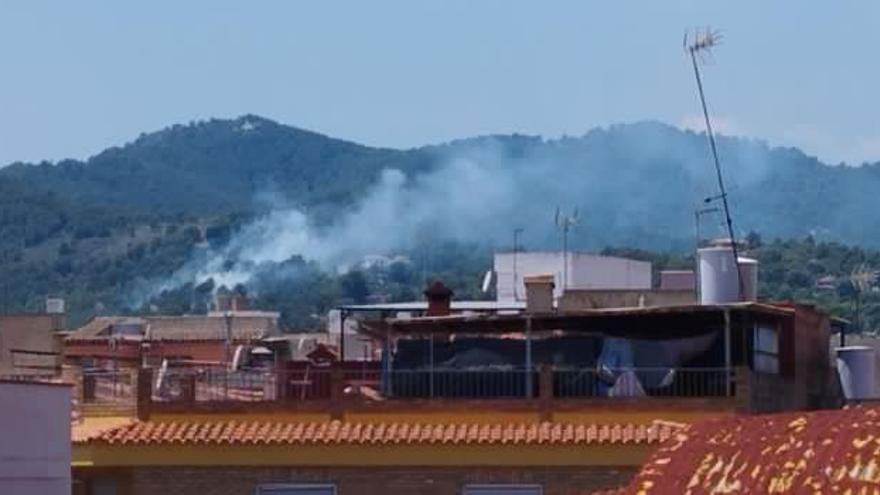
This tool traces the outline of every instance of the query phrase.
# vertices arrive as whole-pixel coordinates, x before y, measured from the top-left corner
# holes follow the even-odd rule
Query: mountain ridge
[[[316,227],[365,227],[358,235],[340,237],[342,243],[396,235],[396,242],[364,242],[366,250],[410,245],[427,233],[439,242],[446,238],[487,246],[505,246],[514,227],[528,227],[520,240],[528,247],[556,247],[560,238],[552,222],[554,208],[581,210],[581,223],[568,238],[572,247],[598,250],[610,246],[685,252],[694,245],[694,208],[715,207],[702,201],[718,193],[705,135],[653,121],[598,127],[578,137],[547,138],[520,134],[480,136],[409,149],[375,148],[282,124],[253,114],[231,119],[213,119],[143,134],[131,142],[104,150],[85,161],[69,160],[33,164],[17,163],[0,169],[0,275],[3,279],[2,307],[28,307],[47,294],[63,294],[79,312],[92,313],[97,300],[110,309],[123,307],[120,297],[132,286],[172,276],[204,245],[220,250],[243,227],[273,210],[300,210]],[[760,140],[720,136],[718,142],[739,236],[755,231],[767,238],[814,238],[873,247],[880,246],[880,219],[871,214],[880,209],[880,165],[827,165],[795,148],[772,147]],[[702,219],[703,236],[723,235],[719,216],[712,214]]]

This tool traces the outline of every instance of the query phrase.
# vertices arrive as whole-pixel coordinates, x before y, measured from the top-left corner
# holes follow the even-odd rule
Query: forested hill
[[[301,205],[343,201],[349,203],[382,167],[406,167],[406,152],[371,148],[283,125],[253,115],[234,120],[218,120],[188,125],[177,125],[158,132],[143,135],[126,145],[105,150],[85,162],[65,160],[55,164],[13,164],[0,170],[0,180],[21,192],[19,203],[50,199],[77,206],[109,207],[124,214],[203,216],[207,214],[248,212],[254,208],[256,195],[274,190]]]
[[[578,208],[582,217],[570,240],[576,248],[600,249],[608,245],[683,251],[693,244],[694,208],[717,191],[704,136],[651,121],[593,130],[585,135],[551,140],[519,135],[481,137],[407,150],[372,148],[276,123],[256,116],[179,125],[141,136],[125,146],[108,149],[85,161],[31,164],[15,163],[0,169],[0,301],[4,309],[34,308],[46,294],[65,296],[79,316],[121,309],[131,282],[166,278],[188,260],[196,247],[222,246],[241,225],[275,207],[299,208],[317,225],[332,224],[372,194],[384,170],[401,170],[406,180],[401,188],[420,187],[416,196],[424,212],[453,218],[444,228],[433,230],[437,238],[449,233],[459,241],[504,245],[514,226],[526,227],[524,243],[541,248],[558,242],[552,219],[554,207]],[[759,232],[766,238],[813,238],[871,247],[880,247],[880,165],[829,166],[794,149],[771,148],[758,141],[722,138],[720,146],[738,230]],[[720,234],[718,216],[708,215],[702,228],[707,235]],[[462,159],[473,165],[463,168],[449,168]],[[390,233],[376,229],[370,235],[383,236]],[[461,225],[447,225],[460,218]]]

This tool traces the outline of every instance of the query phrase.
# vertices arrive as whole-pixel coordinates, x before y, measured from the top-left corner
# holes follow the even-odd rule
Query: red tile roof
[[[641,494],[774,493],[880,493],[880,406],[828,411],[749,416],[699,423],[678,432],[655,452],[631,483],[621,494]]]
[[[66,337],[66,341],[71,343],[80,342],[106,341],[112,338],[137,341],[145,340],[158,341],[211,341],[222,340],[226,337],[227,323],[226,317],[213,315],[185,315],[179,316],[115,317],[95,317]],[[245,314],[235,316],[229,320],[229,329],[234,340],[258,340],[266,337],[280,335],[276,317],[269,315]],[[114,325],[125,324],[138,329],[136,333],[113,336],[112,331]]]
[[[74,443],[129,444],[284,444],[307,445],[348,444],[380,445],[391,444],[442,444],[459,445],[482,444],[513,445],[553,445],[635,444],[642,445],[659,444],[672,436],[680,427],[673,424],[660,423],[651,425],[619,424],[608,425],[551,423],[493,424],[464,423],[448,424],[372,423],[359,423],[335,421],[302,422],[252,420],[210,420],[174,421],[153,420],[144,422],[136,421],[75,438]]]

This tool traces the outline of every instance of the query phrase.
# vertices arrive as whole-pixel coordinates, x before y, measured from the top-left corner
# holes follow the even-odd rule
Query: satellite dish
[[[494,276],[494,271],[488,270],[485,274],[483,278],[482,287],[482,292],[487,293],[491,286]]]

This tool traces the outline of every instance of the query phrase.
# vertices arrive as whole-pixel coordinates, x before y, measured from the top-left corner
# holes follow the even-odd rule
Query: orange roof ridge
[[[482,423],[454,422],[419,423],[398,423],[352,422],[336,420],[303,422],[295,421],[251,419],[225,419],[221,420],[199,419],[188,421],[160,420],[132,421],[74,436],[73,443],[136,444],[287,444],[310,445],[347,444],[380,445],[385,444],[436,444],[457,445],[480,444],[517,445],[546,444],[584,445],[597,444],[650,444],[663,442],[679,429],[668,425],[662,426],[627,423],[607,424],[584,424],[553,422]]]

